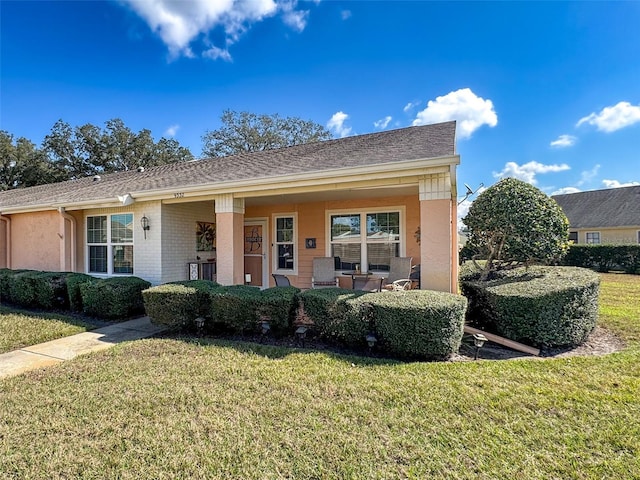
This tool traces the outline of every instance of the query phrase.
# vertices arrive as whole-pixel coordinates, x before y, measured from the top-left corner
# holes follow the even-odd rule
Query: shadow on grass
[[[78,313],[66,311],[62,312],[58,312],[46,310],[34,309],[28,309],[11,304],[3,303],[0,307],[0,315],[8,315],[13,314],[45,320],[56,320],[70,325],[84,327],[89,331],[105,326],[111,325],[114,322],[107,322],[91,317],[86,316]]]

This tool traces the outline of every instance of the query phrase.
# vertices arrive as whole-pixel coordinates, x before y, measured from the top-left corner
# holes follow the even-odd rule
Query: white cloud
[[[457,134],[460,139],[469,138],[473,132],[485,124],[494,127],[497,123],[497,116],[491,100],[486,100],[477,96],[468,88],[464,88],[449,93],[443,96],[437,97],[435,101],[429,101],[426,108],[418,113],[412,125],[422,125],[453,120],[457,120]]]
[[[634,124],[640,122],[640,105],[632,105],[628,102],[619,102],[618,104],[604,108],[597,114],[594,112],[587,116],[580,119],[577,124],[577,127],[585,123],[596,126],[599,131],[603,131],[609,133]]]
[[[557,195],[576,193],[580,192],[581,190],[575,187],[563,187],[557,190],[556,190],[551,193],[552,196]]]
[[[342,20],[346,20],[352,16],[352,12],[349,10],[342,10],[341,12],[341,16]]]
[[[309,14],[309,10],[296,10],[297,0],[282,1],[279,6],[283,14],[283,19],[284,23],[298,32],[302,32],[305,28]]]
[[[563,148],[572,146],[576,143],[577,137],[566,134],[561,135],[555,140],[550,143],[551,147]]]
[[[147,23],[151,30],[160,37],[167,47],[172,58],[181,56],[195,57],[191,44],[198,39],[210,48],[203,48],[202,55],[207,58],[230,60],[229,46],[237,42],[242,34],[253,24],[280,13],[285,24],[298,31],[305,29],[309,10],[297,10],[298,0],[190,0],[186,1],[164,0],[121,0]],[[224,45],[211,46],[207,37],[215,28],[221,28],[224,32]]]
[[[616,180],[604,179],[603,178],[602,183],[606,188],[618,188],[632,186],[640,185],[640,182],[634,181],[622,183]]]
[[[415,101],[417,102],[410,102],[405,105],[405,107],[403,107],[403,111],[406,113],[408,113],[421,103],[420,101]]]
[[[535,161],[531,161],[521,166],[514,162],[507,162],[501,172],[493,172],[493,176],[499,179],[509,177],[513,177],[534,185],[537,183],[536,176],[538,174],[552,173],[568,170],[571,168],[565,164],[556,165],[558,164],[546,165]]]
[[[601,165],[597,164],[590,170],[582,171],[581,175],[581,179],[577,183],[578,186],[581,186],[592,181],[597,175],[599,171]]]
[[[382,129],[386,128],[392,119],[392,118],[393,117],[389,116],[384,117],[384,118],[374,122],[374,126],[377,128]]]
[[[176,134],[180,127],[178,124],[174,124],[167,128],[164,134],[165,136],[170,137],[175,137]]]
[[[335,134],[342,138],[348,136],[351,132],[351,127],[345,126],[344,123],[350,116],[341,111],[337,111],[331,118],[327,123],[327,128]]]

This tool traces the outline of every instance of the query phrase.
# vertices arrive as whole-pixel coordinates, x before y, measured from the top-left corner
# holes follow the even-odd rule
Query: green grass
[[[620,294],[608,286],[626,277],[604,277],[602,296],[603,323],[629,341],[630,347],[622,352],[602,357],[444,363],[404,363],[224,341],[194,342],[178,339],[149,339],[116,346],[110,350],[0,382],[0,478],[120,478],[124,479],[225,478],[260,479],[278,478],[559,479],[640,478],[640,349],[637,344],[640,277],[632,277],[630,289],[622,291],[629,313],[606,312]]]
[[[600,288],[600,308],[599,323],[617,334],[631,345],[636,347],[640,346],[640,276],[610,273],[601,275],[602,280]]]
[[[45,313],[36,313],[18,309],[0,306],[0,354],[13,350],[86,331],[92,327],[87,323],[68,316]]]

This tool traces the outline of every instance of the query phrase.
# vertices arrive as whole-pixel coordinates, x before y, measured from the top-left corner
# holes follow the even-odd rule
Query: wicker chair
[[[329,288],[338,286],[338,279],[335,274],[335,262],[333,257],[317,257],[313,259],[313,265],[312,288],[316,289],[319,288]]]
[[[282,286],[286,287],[291,285],[290,281],[286,275],[278,274],[272,274],[273,279],[274,278],[276,286]]]
[[[388,277],[385,280],[383,288],[387,290],[411,290],[413,283],[410,278],[412,257],[392,257],[390,260],[390,269]]]

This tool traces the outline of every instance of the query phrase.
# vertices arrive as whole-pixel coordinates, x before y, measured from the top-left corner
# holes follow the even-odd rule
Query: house
[[[156,284],[199,277],[212,278],[225,285],[248,283],[263,287],[273,285],[271,273],[286,274],[297,287],[310,288],[313,257],[335,257],[336,273],[344,287],[350,286],[350,278],[343,274],[359,266],[362,270],[385,274],[392,256],[413,256],[413,264],[421,264],[421,287],[457,293],[456,168],[460,160],[455,148],[455,121],[437,124],[399,129],[272,150],[122,172],[27,188],[0,192],[0,268],[85,272],[97,276],[135,275]]]
[[[570,223],[570,235],[569,239],[578,244],[640,244],[640,185],[626,187],[582,192],[552,196],[564,211]]]

